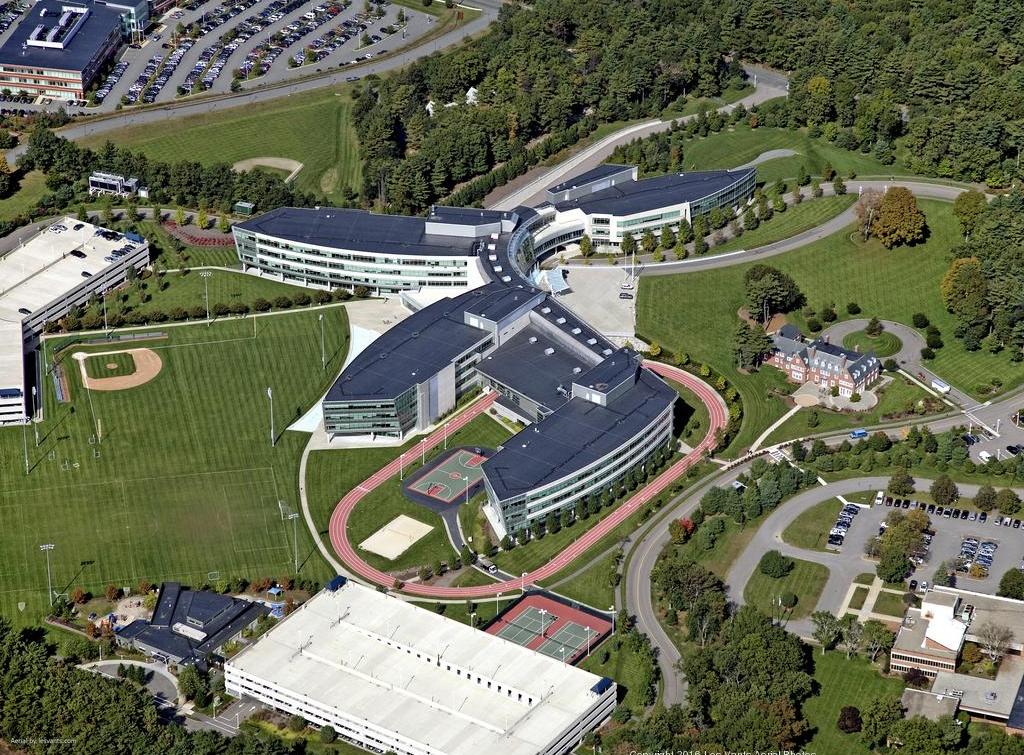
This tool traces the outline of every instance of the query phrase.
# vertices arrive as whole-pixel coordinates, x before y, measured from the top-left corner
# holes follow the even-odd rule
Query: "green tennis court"
[[[483,476],[482,465],[486,457],[468,450],[460,449],[427,471],[409,486],[409,490],[449,503],[455,502],[471,488],[481,481]]]
[[[560,660],[574,658],[582,650],[587,650],[588,634],[592,643],[599,637],[596,631],[572,622],[568,622],[559,628],[553,636],[543,642],[537,650],[541,653]]]

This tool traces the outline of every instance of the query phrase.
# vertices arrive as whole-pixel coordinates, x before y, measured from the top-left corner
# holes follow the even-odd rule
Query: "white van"
[[[983,463],[987,463],[994,458],[990,452],[986,451],[979,451],[979,460]]]

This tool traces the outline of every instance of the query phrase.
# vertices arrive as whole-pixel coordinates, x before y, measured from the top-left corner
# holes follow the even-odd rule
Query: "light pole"
[[[324,338],[324,317],[322,313],[319,315],[321,342],[321,349],[322,365],[322,369],[326,369],[325,343]]]
[[[525,594],[525,578],[527,575],[526,571],[521,574],[521,592]]]
[[[53,597],[50,562],[50,552],[56,547],[51,543],[39,545],[40,550],[44,551],[46,556],[49,606],[53,606]]]
[[[504,593],[500,592],[496,594],[495,599],[495,615],[497,615],[499,611],[498,607],[500,598],[503,594]]]
[[[294,556],[294,570],[296,575],[298,575],[299,567],[298,563],[297,540],[297,526],[296,522],[299,516],[298,512],[293,512],[288,515],[288,517],[293,523],[293,534]]]
[[[562,646],[560,649],[562,662],[565,663],[565,657],[564,659],[565,650],[565,646]]]
[[[426,438],[422,438],[420,442],[421,454],[421,465],[425,465],[425,448]]]
[[[27,414],[25,415],[23,425],[23,438],[24,454],[25,474],[29,476],[30,467],[27,442],[27,427],[30,420]]]
[[[545,626],[545,618],[548,612],[546,609],[540,609],[541,619],[541,637],[544,638],[546,629]]]
[[[400,456],[400,480],[404,480],[404,452]]]
[[[210,315],[210,311],[208,289],[208,280],[212,273],[211,271],[201,271],[199,274],[204,281],[204,293],[207,315],[206,319],[209,326],[211,320]]]
[[[612,619],[612,633],[615,634],[615,622],[616,616],[614,603],[610,608],[611,617]]]
[[[272,390],[269,385],[267,388],[267,395],[269,400],[270,432],[271,446],[276,447],[276,438],[274,430],[273,398]]]
[[[444,426],[444,449],[447,450],[448,434],[448,429],[449,423],[445,421]]]
[[[471,612],[470,617],[470,624],[471,628],[475,628],[475,626],[476,612]]]
[[[36,386],[32,386],[32,415],[34,421],[38,416],[37,391]],[[38,449],[39,443],[39,434],[37,422],[33,421],[33,426],[35,438],[35,445]]]
[[[464,475],[461,479],[465,484],[465,503],[468,507],[470,487],[468,475]]]

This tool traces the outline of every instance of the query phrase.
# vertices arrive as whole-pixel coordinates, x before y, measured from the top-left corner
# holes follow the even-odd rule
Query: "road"
[[[458,43],[485,30],[496,17],[501,6],[501,0],[474,0],[473,7],[479,7],[482,12],[479,16],[429,41],[423,41],[403,50],[399,50],[380,60],[372,60],[340,69],[336,72],[292,82],[287,82],[227,95],[186,101],[133,111],[123,111],[93,120],[80,120],[60,130],[61,135],[72,140],[106,133],[129,126],[137,126],[246,106],[317,89],[344,84],[346,78],[355,75],[364,78],[372,74],[378,75],[401,68],[415,61]],[[19,145],[6,154],[10,163],[24,152],[25,145]],[[227,71],[221,76],[229,76],[231,72]]]
[[[490,209],[509,210],[521,205],[534,206],[546,200],[545,189],[602,164],[617,146],[669,129],[674,122],[684,122],[697,116],[693,115],[677,119],[655,119],[625,127],[605,137],[553,167],[536,169],[527,174],[525,184],[499,197],[498,191],[486,200]],[[785,96],[789,81],[782,75],[757,66],[745,66],[744,68],[751,80],[756,80],[755,91],[737,102],[719,108],[719,112],[730,112],[740,103],[748,107],[776,97]]]
[[[178,697],[177,680],[162,664],[150,663],[118,659],[92,662],[84,664],[80,667],[114,679],[118,678],[118,667],[122,665],[132,665],[142,667],[147,673],[145,685],[147,690],[152,696],[158,708],[176,709]]]
[[[552,577],[570,565],[622,522],[660,494],[697,462],[713,447],[718,430],[726,425],[727,413],[725,403],[713,388],[702,380],[679,368],[657,362],[644,362],[646,367],[661,375],[684,385],[694,392],[709,411],[709,430],[704,439],[690,452],[673,464],[597,524],[586,531],[548,563],[521,577],[485,585],[466,587],[450,587],[409,583],[403,585],[402,590],[411,595],[439,598],[479,598],[520,589],[524,586]],[[396,458],[344,496],[333,511],[329,526],[330,539],[335,551],[347,568],[369,582],[386,586],[392,583],[393,577],[372,567],[363,560],[348,539],[347,522],[356,505],[369,493],[399,473],[401,460]],[[449,433],[456,431],[488,408],[497,399],[497,394],[489,393],[449,422]],[[426,451],[442,443],[445,431],[439,430],[420,441]]]

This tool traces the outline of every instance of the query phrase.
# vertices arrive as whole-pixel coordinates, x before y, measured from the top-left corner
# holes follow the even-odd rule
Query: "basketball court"
[[[482,466],[487,457],[468,449],[458,449],[433,466],[429,466],[407,485],[409,490],[447,504],[460,503],[464,498],[466,493],[480,483],[483,477]]]
[[[493,621],[486,631],[497,636],[564,662],[574,663],[584,657],[610,633],[611,626],[608,620],[596,614],[590,614],[541,595],[529,595],[506,610]]]

